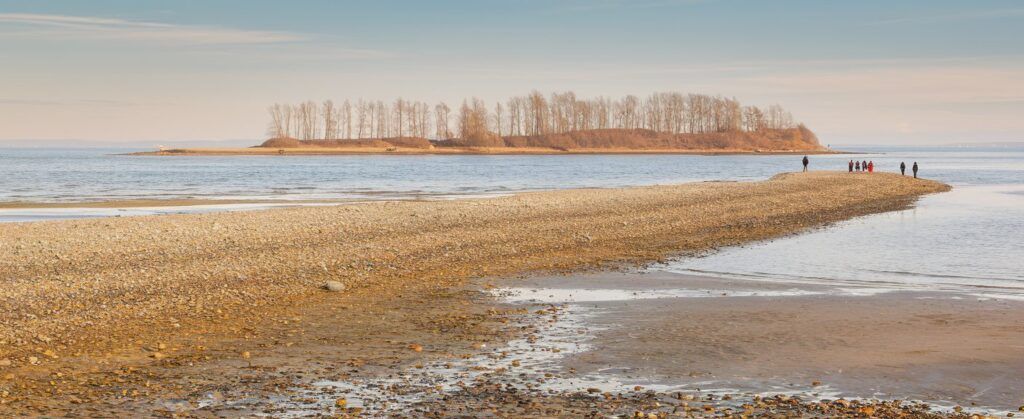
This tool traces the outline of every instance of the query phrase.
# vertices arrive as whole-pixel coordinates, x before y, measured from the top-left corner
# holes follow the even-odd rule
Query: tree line
[[[392,102],[358,100],[336,103],[330,100],[319,103],[308,101],[296,105],[276,104],[268,108],[271,119],[267,134],[273,138],[293,138],[302,140],[416,137],[442,140],[516,136],[537,136],[600,129],[645,129],[670,134],[745,131],[796,128],[792,115],[777,104],[764,109],[754,106],[743,106],[734,98],[673,92],[658,92],[643,98],[631,95],[616,99],[601,97],[582,99],[572,92],[554,93],[548,96],[535,91],[528,95],[513,97],[504,102],[496,102],[490,107],[478,97],[464,100],[456,111],[443,102],[431,106],[425,102],[397,99]]]

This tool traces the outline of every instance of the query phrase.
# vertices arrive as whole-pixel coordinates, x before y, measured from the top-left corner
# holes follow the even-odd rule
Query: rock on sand
[[[340,282],[336,281],[328,281],[324,284],[323,288],[330,292],[340,292],[345,290],[346,288],[344,284]]]

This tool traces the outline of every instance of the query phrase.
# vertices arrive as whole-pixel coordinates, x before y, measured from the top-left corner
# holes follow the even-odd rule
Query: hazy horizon
[[[456,102],[464,97],[477,96],[489,103],[536,89],[546,93],[572,90],[583,96],[618,96],[630,93],[673,90],[735,97],[754,106],[782,105],[817,133],[823,145],[935,145],[1024,141],[1024,56],[1018,41],[1024,37],[1024,5],[1013,1],[950,1],[860,2],[685,0],[526,1],[517,2],[352,2],[310,1],[294,4],[230,1],[179,4],[141,1],[51,2],[0,2],[0,48],[6,57],[0,85],[0,145],[103,144],[149,147],[162,143],[252,145],[265,137],[268,105],[308,100],[395,99]]]

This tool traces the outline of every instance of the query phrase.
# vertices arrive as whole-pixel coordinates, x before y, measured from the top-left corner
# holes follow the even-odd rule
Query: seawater
[[[816,283],[841,286],[872,287],[896,290],[945,290],[970,293],[980,298],[1024,298],[1024,150],[976,148],[884,148],[885,155],[843,156],[823,156],[815,159],[831,166],[844,166],[851,158],[870,159],[884,171],[898,171],[899,162],[906,161],[908,168],[917,160],[924,176],[954,185],[953,191],[923,197],[911,209],[856,218],[807,233],[745,246],[729,248],[704,257],[674,260],[665,269],[673,272],[735,277],[740,279]]]
[[[780,172],[800,170],[799,156],[575,155],[531,156],[189,156],[158,157],[124,156],[133,149],[0,149],[0,201],[74,202],[131,199],[267,199],[283,202],[313,199],[445,199],[508,194],[525,191],[589,187],[613,187],[713,180],[761,180]],[[680,259],[663,268],[676,272],[714,274],[757,280],[802,281],[901,288],[954,289],[970,287],[980,295],[1024,295],[1024,148],[952,147],[859,148],[864,154],[811,156],[811,169],[846,170],[848,160],[873,160],[878,171],[897,172],[899,162],[920,163],[920,176],[953,184],[953,192],[927,196],[909,210],[862,217],[812,232],[722,251],[704,257]],[[109,215],[111,211],[64,209],[56,210],[0,210],[0,221],[24,221]],[[155,208],[121,211],[125,215],[188,211],[192,209]],[[243,206],[223,205],[200,210],[247,209]]]

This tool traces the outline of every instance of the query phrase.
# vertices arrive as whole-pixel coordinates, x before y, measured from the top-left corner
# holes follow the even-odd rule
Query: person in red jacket
[[[874,166],[873,161],[869,161],[868,166],[868,171],[869,173],[873,173]]]

